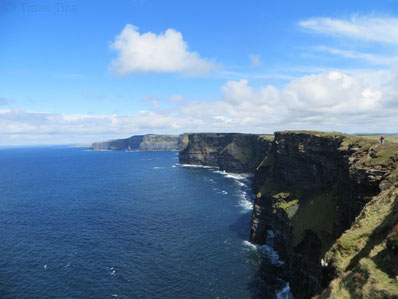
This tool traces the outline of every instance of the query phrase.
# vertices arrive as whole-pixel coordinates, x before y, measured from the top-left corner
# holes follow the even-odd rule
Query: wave
[[[243,241],[244,246],[248,247],[251,249],[249,250],[254,250],[258,252],[262,257],[263,258],[267,260],[272,264],[278,266],[283,266],[284,262],[280,260],[279,261],[279,256],[278,254],[273,247],[270,246],[265,244],[264,245],[260,245],[254,244],[249,241],[245,240],[247,241]],[[290,288],[289,283],[286,282],[278,278],[284,285],[281,289],[277,290],[275,294],[277,299],[289,299],[293,298],[290,292]]]
[[[244,242],[243,240],[243,244],[248,247],[254,250],[255,248],[256,250],[258,245],[254,244],[249,241],[245,240]]]
[[[195,168],[210,169],[213,173],[220,174],[224,177],[234,180],[243,190],[239,190],[242,191],[237,195],[240,199],[237,204],[242,208],[242,213],[246,213],[253,210],[253,196],[250,191],[251,191],[249,186],[250,180],[248,179],[254,175],[250,173],[235,173],[227,172],[224,170],[219,170],[219,167],[214,166],[210,166],[190,164],[175,164],[181,167],[190,168]],[[229,193],[226,191],[220,191],[222,192],[217,192],[226,195]],[[214,191],[219,191],[219,189],[213,188]],[[210,181],[214,181],[211,178]]]
[[[249,184],[250,183],[249,179],[252,175],[248,173],[239,174],[237,173],[230,173],[223,170],[213,170],[213,173],[220,174],[226,178],[232,179],[239,185],[241,189],[240,191],[236,196],[240,198],[239,202],[238,200],[238,204],[242,209],[242,213],[246,213],[252,211],[253,209],[253,203],[251,191]]]
[[[180,163],[176,164],[180,166],[180,167],[191,168],[195,168],[212,169],[218,169],[218,167],[214,166],[197,165],[195,164],[178,164]]]
[[[246,199],[242,199],[238,202],[239,206],[240,206],[244,209],[243,212],[248,212],[253,210],[253,203],[250,201]]]
[[[225,170],[215,170],[214,173],[217,173],[222,175],[227,178],[229,178],[240,181],[247,181],[251,174],[245,173],[247,174],[242,174],[226,172]]]
[[[247,241],[243,241],[244,245],[250,247],[250,249],[257,250],[258,253],[262,256],[268,259],[272,264],[279,265],[283,265],[284,263],[283,261],[279,260],[279,256],[278,254],[272,247],[265,244],[264,245],[260,245],[254,244],[249,241],[245,240]]]

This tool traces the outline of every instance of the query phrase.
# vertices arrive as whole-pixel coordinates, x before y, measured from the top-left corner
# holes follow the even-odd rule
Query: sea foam
[[[213,169],[218,169],[218,167],[214,166],[197,165],[195,164],[176,164],[180,166],[181,167],[192,168],[196,168]]]

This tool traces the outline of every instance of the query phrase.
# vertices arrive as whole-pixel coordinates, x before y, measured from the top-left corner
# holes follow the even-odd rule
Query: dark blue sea
[[[177,152],[94,152],[79,148],[48,147],[44,148],[0,148],[0,298],[250,298],[255,293],[253,281],[256,277],[260,261],[260,252],[247,241],[249,236],[251,209],[249,188],[247,179],[211,169],[179,166]]]

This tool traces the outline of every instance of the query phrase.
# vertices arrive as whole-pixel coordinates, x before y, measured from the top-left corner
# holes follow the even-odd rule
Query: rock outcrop
[[[274,138],[243,134],[192,134],[188,136],[188,145],[180,154],[180,163],[217,166],[228,171],[255,171],[253,189],[257,195],[254,206],[250,239],[253,243],[266,244],[271,235],[274,247],[285,264],[292,293],[297,298],[310,298],[317,295],[326,298],[368,297],[373,298],[398,298],[398,258],[396,250],[398,242],[398,169],[398,144],[390,143],[380,144],[376,141],[343,134],[301,131],[291,132],[276,132]]]
[[[137,150],[144,151],[166,151],[181,150],[185,147],[187,140],[185,135],[161,135],[150,134],[146,135],[136,135],[129,138],[123,139],[119,139],[102,142],[92,143],[92,150],[96,151],[107,150],[122,150],[133,151]]]

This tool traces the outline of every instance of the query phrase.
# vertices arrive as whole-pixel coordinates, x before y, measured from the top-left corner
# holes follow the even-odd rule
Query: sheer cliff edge
[[[297,298],[310,298],[316,296],[322,298],[398,298],[398,144],[393,142],[381,144],[376,141],[347,134],[305,131],[286,131],[268,135],[220,133],[187,134],[187,146],[179,152],[180,164],[194,164],[216,166],[223,170],[234,172],[254,172],[253,189],[256,195],[252,217],[250,241],[257,244],[266,244],[271,236],[276,251],[284,262],[292,293]]]

